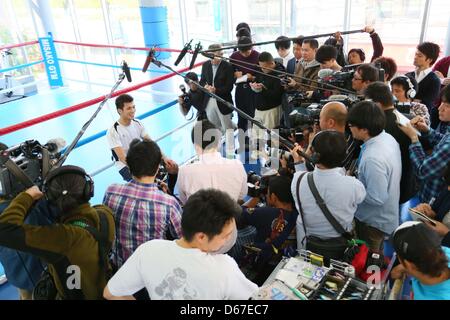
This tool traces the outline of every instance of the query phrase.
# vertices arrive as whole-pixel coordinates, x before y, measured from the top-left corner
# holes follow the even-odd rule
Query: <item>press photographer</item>
[[[107,255],[110,249],[115,233],[114,220],[111,210],[104,206],[92,206],[88,203],[94,192],[93,181],[82,168],[71,166],[63,166],[52,171],[44,180],[41,193],[38,187],[34,186],[19,194],[9,205],[0,217],[0,245],[32,254],[48,263],[48,272],[45,272],[33,292],[33,299],[100,299],[110,271]],[[25,218],[32,208],[33,204],[45,196],[51,204],[56,206],[61,214],[56,217],[56,223],[46,226],[37,226],[24,224]]]
[[[345,172],[341,166],[346,156],[346,143],[343,133],[328,130],[317,133],[311,144],[312,158],[316,164],[314,171],[309,173],[303,170],[295,174],[291,189],[295,199],[296,207],[300,214],[297,220],[297,249],[305,248],[321,255],[328,259],[342,259],[344,252],[347,247],[347,239],[342,230],[348,233],[352,231],[352,223],[357,207],[365,198],[366,192],[362,183],[353,177],[345,176]],[[318,205],[321,203],[325,204],[326,210]],[[301,148],[297,146],[294,151]]]
[[[256,234],[254,239],[254,243],[239,243],[236,245],[244,245],[257,252],[257,261],[251,266],[257,273],[253,281],[261,286],[283,255],[288,254],[288,247],[291,246],[292,253],[295,253],[295,236],[293,233],[298,215],[293,199],[290,188],[291,180],[286,177],[278,176],[272,176],[268,180],[265,196],[266,205],[262,207],[258,206],[261,200],[261,197],[253,197],[242,206],[242,213],[237,223],[238,229],[242,230],[245,226],[253,226],[256,230]],[[245,260],[240,262],[245,264]]]
[[[184,117],[188,115],[193,106],[197,111],[196,119],[199,121],[207,119],[204,101],[205,96],[204,92],[198,89],[196,84],[189,81],[192,80],[198,83],[198,78],[197,74],[193,72],[190,72],[186,74],[187,79],[184,80],[190,91],[186,91],[185,85],[180,85],[179,87],[183,94],[178,98],[178,102],[180,107],[180,111]]]

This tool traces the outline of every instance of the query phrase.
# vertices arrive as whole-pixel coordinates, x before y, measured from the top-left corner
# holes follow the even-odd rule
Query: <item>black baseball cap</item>
[[[427,253],[433,250],[440,250],[441,246],[441,240],[438,234],[425,223],[416,221],[408,221],[399,226],[393,233],[392,240],[395,251],[400,258],[413,262],[419,261],[428,255]]]

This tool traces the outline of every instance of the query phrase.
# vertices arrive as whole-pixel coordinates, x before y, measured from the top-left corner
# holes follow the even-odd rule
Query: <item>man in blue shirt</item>
[[[400,264],[392,270],[391,275],[393,279],[401,279],[406,274],[412,277],[412,299],[417,300],[450,300],[450,266],[449,262],[450,254],[450,249],[445,247],[441,247],[440,237],[430,228],[422,222],[409,221],[401,225],[395,232],[393,236],[393,242],[394,248],[399,258]]]
[[[357,177],[365,186],[367,194],[365,200],[358,206],[355,216],[356,233],[359,239],[364,240],[373,252],[383,253],[383,246],[384,236],[392,233],[399,224],[399,212],[400,182],[402,169],[400,149],[396,140],[390,135],[384,131],[385,125],[385,116],[383,112],[373,101],[362,101],[353,106],[348,115],[347,121],[354,138],[364,142],[358,161],[358,168]]]

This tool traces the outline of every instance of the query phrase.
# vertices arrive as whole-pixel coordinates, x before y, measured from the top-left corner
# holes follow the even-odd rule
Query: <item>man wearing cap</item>
[[[450,300],[450,266],[449,262],[450,254],[450,249],[446,247],[441,247],[441,240],[437,233],[435,232],[424,223],[415,221],[408,221],[397,228],[393,235],[393,245],[399,259],[400,264],[392,270],[391,276],[395,279],[402,279],[405,274],[412,276],[412,299],[417,300]]]

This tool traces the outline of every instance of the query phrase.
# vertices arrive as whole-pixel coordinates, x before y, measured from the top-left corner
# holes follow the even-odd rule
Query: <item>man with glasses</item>
[[[355,90],[358,95],[362,95],[367,86],[371,83],[378,81],[379,77],[379,72],[377,68],[370,64],[361,64],[356,70],[353,77],[352,82],[352,86],[353,90]]]

